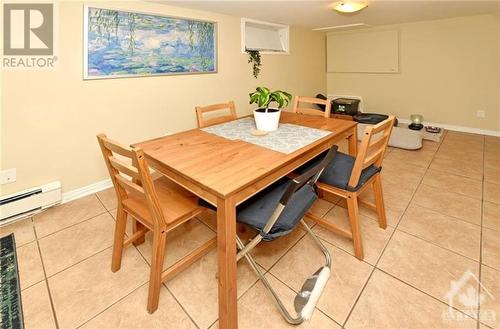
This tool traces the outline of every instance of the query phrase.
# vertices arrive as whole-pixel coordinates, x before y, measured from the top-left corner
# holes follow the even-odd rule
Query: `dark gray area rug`
[[[21,297],[21,292],[19,278],[19,273],[17,260],[14,234],[13,234],[0,238],[0,329],[24,329]]]

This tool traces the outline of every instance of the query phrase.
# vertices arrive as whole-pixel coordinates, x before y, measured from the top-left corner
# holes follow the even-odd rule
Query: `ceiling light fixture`
[[[360,1],[341,1],[333,4],[333,9],[339,12],[344,13],[353,13],[361,10],[367,7],[367,3]]]

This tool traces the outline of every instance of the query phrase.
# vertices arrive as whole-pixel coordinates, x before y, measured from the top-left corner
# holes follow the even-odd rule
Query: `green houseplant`
[[[254,110],[254,116],[256,124],[258,130],[267,131],[272,131],[277,130],[281,113],[281,109],[285,107],[290,103],[292,96],[290,93],[280,90],[271,91],[268,87],[257,87],[255,91],[249,94],[251,104],[257,103],[258,108]],[[278,107],[269,107],[272,104]]]

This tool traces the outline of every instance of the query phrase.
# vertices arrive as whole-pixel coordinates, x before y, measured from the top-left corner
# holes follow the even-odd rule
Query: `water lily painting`
[[[217,69],[216,48],[216,23],[204,21],[114,10],[90,7],[85,7],[85,27],[84,79],[91,79],[176,74],[203,73],[215,73]]]

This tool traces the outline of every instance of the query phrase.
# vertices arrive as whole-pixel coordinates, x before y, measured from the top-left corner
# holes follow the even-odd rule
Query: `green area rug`
[[[21,298],[21,291],[19,281],[19,275],[16,251],[14,234],[0,238],[0,329],[24,329]]]

